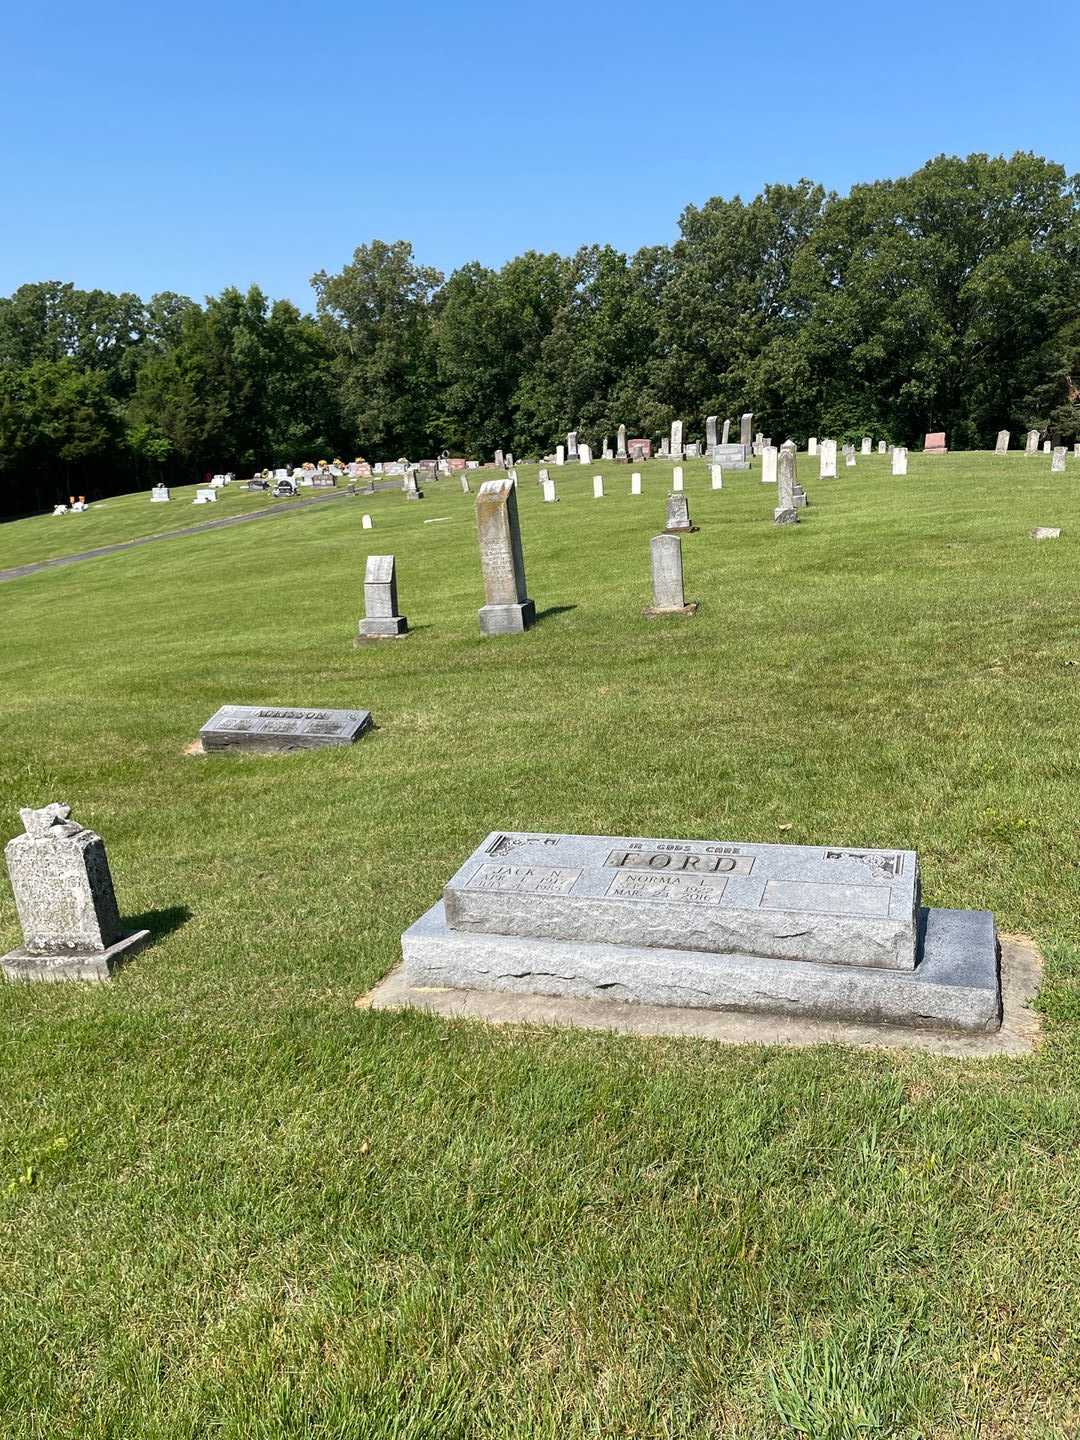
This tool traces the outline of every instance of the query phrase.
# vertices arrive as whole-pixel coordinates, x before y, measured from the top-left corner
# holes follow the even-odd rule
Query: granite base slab
[[[401,616],[367,619],[359,621],[358,632],[354,640],[354,646],[360,647],[371,641],[390,639],[407,638],[409,634],[406,617]]]
[[[441,900],[404,933],[401,944],[409,986],[605,999],[635,1004],[730,1011],[979,1033],[996,1030],[1002,1020],[997,937],[989,911],[926,910],[920,962],[912,972],[583,941],[555,941],[449,929]]]
[[[642,612],[643,617],[648,619],[659,618],[667,616],[693,616],[699,608],[699,602],[690,602],[680,607],[645,607]]]
[[[8,980],[25,982],[81,980],[98,981],[107,980],[115,969],[147,944],[150,938],[150,930],[144,929],[132,933],[101,952],[88,955],[45,955],[33,954],[21,948],[9,952],[0,958],[0,967]]]
[[[480,633],[485,636],[518,633],[524,632],[535,623],[535,605],[531,598],[522,603],[486,605],[478,611]]]

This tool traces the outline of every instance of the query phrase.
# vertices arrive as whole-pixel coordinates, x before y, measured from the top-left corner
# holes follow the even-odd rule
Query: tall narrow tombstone
[[[683,459],[683,420],[674,420],[671,425],[670,432],[669,452],[672,459]]]
[[[671,458],[670,451],[669,440],[666,435],[661,439],[658,454],[659,458]]]
[[[625,424],[620,424],[617,433],[617,445],[616,460],[620,462],[625,462],[628,460],[627,449],[627,429]]]
[[[723,488],[723,470],[720,464],[715,463],[710,465],[711,489],[718,490]]]
[[[594,499],[604,498],[604,483],[603,476],[599,474],[593,477],[593,491]]]
[[[1007,430],[1002,430],[998,432],[995,448],[995,454],[1000,455],[1007,453],[1009,447],[1010,437],[1010,432]]]
[[[1074,458],[1080,458],[1080,442],[1075,442],[1073,449]]]
[[[896,476],[906,476],[908,472],[908,451],[906,447],[895,447],[892,453],[891,462],[891,475]]]
[[[730,419],[725,419],[723,423],[721,439],[720,443],[726,446],[729,442],[730,430],[731,423]]]
[[[567,433],[566,448],[566,458],[568,463],[574,463],[578,458],[578,448],[577,431]]]
[[[555,503],[558,499],[555,481],[546,478],[542,483],[542,498],[545,503]]]
[[[1039,432],[1036,428],[1027,432],[1025,448],[1025,455],[1030,456],[1037,454],[1039,436]]]
[[[712,449],[717,443],[717,425],[718,417],[714,415],[706,417],[706,449],[710,454]]]
[[[682,465],[673,467],[672,486],[674,492],[681,492],[684,487],[684,473]]]
[[[808,455],[811,457],[815,457],[818,452],[818,441],[816,436],[811,436],[808,440]]]
[[[507,469],[512,469],[514,466],[514,458],[512,452],[507,452],[505,458],[505,464]]]
[[[365,617],[359,622],[358,637],[360,641],[394,638],[407,635],[408,629],[406,617],[398,613],[395,557],[391,555],[368,555],[366,563],[364,583]]]
[[[406,500],[415,501],[423,499],[423,492],[418,485],[417,471],[411,467],[405,472],[403,488]]]
[[[796,501],[797,474],[795,445],[788,441],[780,450],[776,465],[778,490],[777,505],[774,511],[774,524],[792,524],[798,522],[798,507]]]
[[[471,494],[471,487],[469,479],[467,475],[463,475],[460,477],[461,489],[464,494]]]
[[[53,803],[37,810],[26,808],[19,811],[25,832],[11,840],[5,848],[5,858],[24,939],[22,946],[0,957],[0,969],[11,980],[105,980],[117,964],[147,943],[149,930],[123,934],[104,843],[98,834],[70,820],[70,805]]]
[[[691,525],[687,496],[681,493],[674,493],[668,496],[666,515],[666,524],[665,528],[667,533],[690,533],[696,528]]]
[[[830,439],[822,439],[819,444],[819,478],[837,478],[837,441]]]
[[[1063,473],[1066,468],[1066,446],[1058,446],[1053,449],[1052,456],[1051,473]]]
[[[602,448],[602,460],[609,461],[614,459],[614,453],[610,446],[610,439],[605,435]]]
[[[480,633],[486,636],[521,632],[530,627],[535,619],[535,607],[527,592],[517,507],[516,487],[507,480],[489,480],[482,485],[477,495],[476,510],[480,555],[485,587],[485,604],[479,611]]]
[[[863,436],[861,443],[861,453],[864,455],[870,455],[872,451],[872,437],[868,436]]]
[[[556,453],[555,464],[560,467],[564,465],[566,456],[565,447],[562,443],[556,446]]]
[[[631,487],[630,492],[632,496],[639,495],[642,493],[641,482],[641,476],[640,472],[633,472],[631,476]]]
[[[879,455],[884,455],[887,451],[887,446],[886,441],[883,439],[878,442],[877,450]]]
[[[644,610],[643,614],[648,618],[674,614],[693,614],[698,605],[686,603],[684,591],[681,538],[676,534],[666,532],[651,539],[651,563],[652,605]]]
[[[505,468],[505,460],[503,451],[501,448],[495,450],[494,465],[498,468]]]
[[[776,484],[777,482],[778,449],[770,444],[762,447],[762,470],[761,479],[762,483]]]

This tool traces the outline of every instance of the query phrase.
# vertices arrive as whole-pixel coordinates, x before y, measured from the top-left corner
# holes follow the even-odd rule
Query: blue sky
[[[571,4],[558,0],[533,8],[473,0],[460,4],[185,0],[185,4],[49,1],[9,8],[0,32],[5,61],[0,99],[0,295],[29,280],[68,279],[83,287],[204,294],[251,283],[311,306],[310,274],[342,267],[355,246],[372,238],[412,240],[418,259],[446,271],[473,258],[495,266],[527,248],[572,252],[580,243],[610,242],[626,250],[675,239],[680,210],[715,194],[752,196],[764,183],[810,177],[842,192],[856,181],[906,173],[936,153],[1036,151],[1080,171],[1080,10],[1071,4],[939,3],[687,3]]]

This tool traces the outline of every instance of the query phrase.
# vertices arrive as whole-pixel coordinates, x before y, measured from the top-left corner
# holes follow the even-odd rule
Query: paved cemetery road
[[[354,497],[347,490],[289,503],[283,503],[264,510],[202,522],[189,526],[99,547],[82,552],[0,570],[0,582],[16,579],[43,570],[124,552],[136,547],[160,541],[165,541],[258,520],[292,513],[337,499],[360,498],[363,493],[358,491]]]

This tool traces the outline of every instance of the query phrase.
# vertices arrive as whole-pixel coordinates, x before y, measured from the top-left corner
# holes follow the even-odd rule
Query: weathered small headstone
[[[846,467],[854,467],[856,464],[856,457],[854,444],[844,444],[843,451]]]
[[[730,430],[731,423],[730,419],[725,419],[722,427],[721,444],[726,446],[729,442]]]
[[[1073,449],[1074,458],[1080,458],[1080,442],[1075,442]]]
[[[908,452],[906,447],[894,447],[891,458],[891,475],[896,476],[906,476],[908,472]]]
[[[748,454],[753,440],[752,426],[753,424],[753,412],[746,412],[741,416],[740,423],[740,442]]]
[[[669,452],[672,459],[682,459],[684,454],[683,445],[683,420],[674,420],[671,425],[670,432],[670,447]]]
[[[684,594],[681,540],[678,535],[666,532],[653,538],[651,542],[651,561],[652,605],[643,612],[647,618],[673,614],[692,614],[697,608],[696,603],[687,605]]]
[[[684,457],[687,459],[695,459],[700,458],[700,447],[698,442],[688,442],[684,448]]]
[[[489,480],[482,485],[477,495],[476,510],[481,563],[485,588],[485,603],[478,615],[481,634],[488,636],[522,632],[531,626],[535,618],[535,607],[527,592],[515,487],[509,481]]]
[[[1027,432],[1025,446],[1025,455],[1030,456],[1035,455],[1038,449],[1039,433],[1038,429],[1032,429]]]
[[[565,462],[566,453],[564,445],[560,444],[556,446],[556,455],[555,462],[556,466],[563,466]]]
[[[363,529],[367,529],[369,530],[373,528],[373,523],[371,515],[366,513],[361,516],[361,524]]]
[[[682,465],[673,467],[672,483],[672,487],[675,492],[679,492],[683,490],[684,486],[684,473]]]
[[[712,449],[717,443],[717,427],[718,417],[714,415],[706,417],[706,449],[710,454]]]
[[[1058,446],[1054,448],[1052,455],[1051,473],[1063,473],[1066,468],[1066,456],[1067,452],[1065,446]]]
[[[749,470],[750,464],[748,453],[740,443],[722,444],[713,447],[710,459],[714,463],[722,465],[725,470],[733,470],[738,471]]]
[[[872,452],[872,437],[868,436],[863,436],[861,444],[861,453],[864,455],[870,455]]]
[[[719,490],[723,488],[723,467],[719,464],[710,464],[711,489],[715,490]]]
[[[774,524],[792,524],[798,522],[798,506],[796,502],[797,470],[796,449],[793,442],[787,442],[781,448],[779,455],[774,461],[778,487],[777,506],[774,511]]]
[[[666,515],[666,533],[692,533],[695,528],[691,524],[687,496],[683,493],[674,493],[668,496]]]
[[[821,439],[819,446],[819,478],[837,478],[837,441],[830,439]]]
[[[879,455],[883,455],[887,453],[887,446],[886,441],[882,439],[878,443],[877,449]]]
[[[364,583],[365,617],[359,622],[358,635],[360,640],[374,640],[400,637],[408,633],[407,619],[398,612],[395,557],[391,555],[368,555],[366,563]]]
[[[593,477],[593,491],[594,499],[604,498],[604,482],[602,474],[598,474]]]
[[[578,448],[577,431],[567,433],[566,448],[566,458],[569,464],[578,461]]]
[[[542,498],[545,503],[554,503],[558,500],[555,481],[549,478],[542,481]]]
[[[640,472],[633,472],[631,476],[631,487],[630,492],[632,496],[642,494],[642,485]]]
[[[1007,430],[1002,430],[998,432],[995,448],[995,454],[1000,455],[1007,453],[1009,447],[1010,437],[1010,432]]]
[[[217,499],[217,489],[207,486],[197,487],[195,497],[192,503],[195,504],[216,503]],[[73,510],[77,508],[75,505],[71,505]]]
[[[469,494],[471,493],[471,486],[470,481],[467,475],[463,474],[460,478],[460,481],[462,493]]]
[[[104,844],[99,834],[70,820],[70,805],[53,803],[40,809],[20,809],[25,832],[9,841],[4,851],[23,936],[22,946],[0,957],[0,969],[11,980],[106,980],[116,965],[144,946],[150,935],[146,928],[124,936]]]
[[[627,428],[625,424],[620,424],[617,433],[617,442],[616,461],[624,462],[628,460],[627,450]]]
[[[403,492],[406,500],[415,501],[423,499],[423,492],[419,486],[416,469],[410,467],[404,472],[403,483]]]
[[[171,498],[169,487],[162,484],[152,486],[151,495],[151,502],[169,502]]]
[[[1051,441],[1048,439],[1043,442],[1042,449],[1044,454],[1048,454],[1051,453]]]
[[[1047,540],[1060,538],[1062,532],[1060,527],[1036,527],[1030,532],[1031,538],[1037,541]]]
[[[505,460],[503,450],[501,449],[496,449],[494,457],[494,465],[498,468],[505,468]]]
[[[764,445],[761,452],[762,464],[761,482],[772,484],[777,483],[778,463],[778,453],[777,448],[771,445]]]
[[[579,446],[578,453],[579,464],[588,465],[592,463],[593,458],[591,446],[583,441]]]
[[[200,729],[200,740],[204,751],[208,753],[230,750],[243,750],[264,753],[284,753],[299,749],[312,749],[350,745],[357,742],[372,724],[371,713],[365,710],[318,709],[291,707],[224,705]]]
[[[808,456],[812,457],[816,457],[818,452],[818,440],[816,436],[811,436],[808,440]]]

